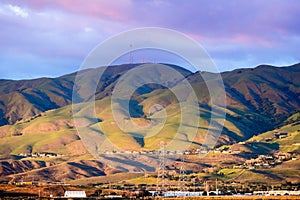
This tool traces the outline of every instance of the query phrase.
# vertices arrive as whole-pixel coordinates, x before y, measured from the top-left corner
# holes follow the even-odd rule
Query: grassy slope
[[[257,169],[253,170],[245,169],[222,169],[217,173],[219,174],[223,173],[222,174],[224,175],[219,178],[222,180],[226,180],[245,182],[253,182],[274,183],[283,183],[287,181],[294,182],[299,182],[300,168],[300,163],[299,159],[294,161],[290,160],[279,165],[274,168],[270,169]]]
[[[252,141],[265,142],[267,138],[272,140],[267,142],[269,143],[278,144],[281,151],[286,152],[300,152],[300,146],[294,144],[300,143],[300,128],[299,119],[300,113],[296,113],[288,118],[285,122],[286,122],[284,126],[278,128],[271,131],[266,132],[262,134],[253,137],[248,141]],[[288,138],[276,139],[274,135],[275,132],[288,132]]]
[[[92,158],[87,153],[76,132],[73,121],[71,117],[71,106],[67,106],[59,109],[47,111],[40,116],[26,119],[16,124],[4,126],[0,127],[0,156],[6,157],[12,154],[17,154],[27,152],[39,152],[44,151],[60,153],[65,155],[64,160],[58,162],[73,161]],[[122,149],[137,150],[141,148],[150,149],[156,148],[160,140],[170,141],[173,137],[178,128],[180,121],[180,115],[177,110],[178,105],[175,98],[170,95],[168,90],[161,91],[157,90],[150,93],[142,95],[139,101],[144,113],[149,117],[149,109],[155,103],[160,103],[165,106],[168,116],[165,127],[159,133],[151,137],[145,138],[143,145],[131,135],[125,134],[116,126],[111,114],[110,105],[110,99],[106,97],[97,102],[97,118],[102,119],[97,123],[93,123],[91,119],[82,119],[90,129],[94,129],[101,125],[101,132],[105,134],[116,146]],[[220,142],[225,143],[247,139],[252,136],[254,127],[258,126],[252,118],[260,118],[264,120],[265,116],[249,111],[249,107],[239,104],[226,108],[227,117]],[[291,133],[287,139],[274,139],[270,142],[265,142],[265,139],[272,136],[273,131],[264,133],[249,140],[262,152],[272,150],[272,144],[278,144],[281,151],[299,151],[299,146],[292,145],[300,140],[299,131],[300,127],[297,123],[300,114],[295,114],[287,120],[287,124],[275,131],[286,131]],[[193,147],[199,147],[198,144],[202,142],[209,124],[210,110],[209,103],[205,106],[201,107],[201,114],[199,120],[199,128],[198,133],[194,139]],[[181,133],[176,141],[178,145],[183,145],[192,139]],[[142,117],[134,119],[137,124],[144,125],[148,123],[147,118]],[[258,150],[252,146],[241,146],[248,151],[253,152]],[[228,98],[231,103],[238,102],[233,94],[229,94]],[[205,91],[198,96],[201,102],[206,101]],[[237,89],[246,94],[250,94],[246,86],[244,92],[242,87]],[[195,83],[194,88],[202,89],[201,85]],[[10,136],[17,133],[23,133],[23,136]],[[213,120],[217,119],[218,113],[212,113],[215,117]],[[184,127],[184,131],[187,133],[190,127]],[[190,116],[197,119],[200,116]],[[252,171],[246,173],[257,173]],[[242,82],[245,80],[238,80]],[[258,82],[261,80],[254,80]],[[255,143],[254,141],[260,141]]]
[[[0,127],[0,150],[2,158],[9,157],[9,155],[15,155],[20,153],[49,152],[59,153],[65,155],[60,159],[42,158],[49,163],[60,164],[64,164],[66,171],[70,172],[69,165],[65,164],[72,161],[77,162],[81,160],[92,159],[85,149],[77,134],[72,117],[71,105],[62,108],[48,111],[39,116],[32,118],[26,119],[14,125],[8,125]],[[131,150],[137,150],[141,148],[141,144],[136,141],[131,135],[125,134],[116,126],[112,117],[109,98],[104,98],[96,103],[97,118],[102,120],[94,124],[91,119],[81,119],[88,127],[93,129],[101,127],[101,131],[119,148]],[[144,140],[145,143],[143,148],[148,149],[157,149],[159,141],[163,140],[167,141],[173,139],[173,133],[177,131],[180,117],[176,108],[179,105],[172,103],[165,105],[168,115],[166,124],[162,130],[157,134]],[[193,146],[198,147],[198,143],[202,141],[207,130],[208,124],[209,110],[205,108],[201,108],[201,112],[203,116],[200,120],[200,128],[195,138]],[[155,102],[159,101],[164,92],[159,95],[155,95],[155,99],[148,98],[141,103],[146,114],[151,105]],[[185,144],[192,138],[180,137],[176,141],[178,145]],[[226,124],[227,129],[238,132],[238,128],[228,121]],[[136,118],[135,122],[142,125],[147,123],[147,119],[141,118]],[[45,169],[36,172],[42,176]],[[17,133],[22,133],[22,136],[11,136]],[[227,110],[233,115],[239,115],[231,111]],[[83,107],[82,112],[86,112],[87,108]],[[24,160],[41,160],[41,158],[35,159],[27,159]],[[68,177],[74,178],[72,172]],[[29,171],[27,176],[34,172]],[[187,131],[190,127],[185,127]],[[52,176],[57,176],[51,172]],[[227,139],[224,135],[224,141]]]
[[[77,135],[71,113],[71,106],[67,106],[60,109],[45,112],[42,115],[31,120],[25,120],[14,125],[9,125],[0,127],[0,150],[2,157],[12,154],[16,154],[24,152],[36,152],[47,151],[67,154],[68,155],[79,155],[70,151],[70,146],[80,144],[80,139]],[[96,107],[97,116],[102,122],[94,123],[88,119],[84,119],[90,128],[99,129],[99,125],[103,133],[115,144],[122,149],[135,150],[140,148],[151,149],[156,148],[160,140],[168,141],[172,140],[180,122],[180,115],[177,109],[179,105],[173,102],[165,105],[168,116],[166,123],[162,130],[154,136],[145,138],[143,147],[132,135],[123,133],[116,125],[111,113],[110,102],[110,98],[105,98],[97,102],[97,109]],[[247,137],[247,127],[244,125],[239,125],[230,118],[226,119],[223,134],[220,139],[221,142],[227,142]],[[180,134],[176,140],[179,146],[182,142],[186,143],[190,140],[194,140],[194,146],[203,141],[209,124],[209,110],[205,108],[201,108],[201,118],[199,118],[199,125],[198,134],[192,139]],[[287,124],[276,131],[287,131],[291,133],[288,138],[279,140],[273,139],[272,143],[278,143],[281,148],[299,148],[299,146],[291,146],[293,143],[300,142],[298,131],[300,129],[299,125]],[[143,105],[144,113],[147,113],[150,107],[154,102],[158,102],[164,98],[165,93],[160,93],[152,97],[147,98],[139,105]],[[263,142],[265,138],[270,137],[273,132],[267,132],[250,139],[249,141],[259,141]],[[241,111],[235,112],[232,110],[226,110],[227,116],[238,117],[245,113]],[[143,125],[150,122],[145,118],[136,118],[135,123]],[[23,136],[11,136],[17,133],[23,133]],[[182,127],[187,133],[190,127]],[[82,153],[85,151],[81,149],[79,152]],[[218,113],[212,113],[217,117]],[[295,114],[291,119],[297,117]]]
[[[82,154],[86,152],[83,147],[71,150],[74,146],[80,147],[81,145],[75,129],[72,125],[73,121],[72,123],[70,112],[70,106],[60,109],[46,112],[41,116],[31,120],[18,123],[14,125],[8,125],[0,127],[1,138],[0,141],[0,148],[1,156],[4,157],[10,154],[14,154],[34,152],[53,152],[63,154],[69,156],[78,155]],[[17,133],[22,133],[22,136],[11,136]]]
[[[228,72],[222,74],[226,88],[227,94],[227,104],[225,125],[220,142],[225,143],[239,141],[250,138],[254,134],[260,133],[264,129],[270,129],[269,125],[275,122],[267,116],[272,116],[272,107],[276,108],[275,114],[284,112],[290,110],[296,106],[297,98],[294,94],[298,92],[299,81],[295,78],[299,72],[298,66],[294,66],[289,68],[275,68],[267,66],[261,66],[254,69],[241,69]],[[61,77],[57,79],[40,79],[17,82],[15,81],[1,81],[1,92],[7,96],[0,106],[6,106],[9,101],[13,109],[9,109],[14,117],[14,121],[20,114],[27,119],[41,111],[62,106],[70,102],[71,84],[75,74]],[[163,138],[168,141],[176,131],[180,122],[180,114],[176,112],[176,98],[170,94],[170,90],[156,90],[150,93],[138,96],[137,100],[143,108],[143,112],[147,113],[153,104],[158,103],[165,106],[169,117],[165,127],[157,136]],[[56,119],[54,111],[52,116],[38,118],[35,123],[31,122],[25,125],[20,123],[9,127],[1,127],[0,136],[16,133],[21,130],[24,134],[54,132],[65,129],[69,130],[72,125],[70,118],[70,110],[60,109],[60,112],[65,112],[60,115],[61,119]],[[201,111],[198,135],[196,137],[197,143],[202,141],[209,123],[210,111],[210,99],[204,82],[196,74],[192,74],[187,77],[198,95],[199,103],[203,106]],[[118,137],[126,138],[129,143],[120,146],[122,149],[132,142],[132,148],[139,148],[142,144],[121,133],[119,129],[115,127],[109,109],[110,105],[106,96],[101,104],[97,105],[103,108],[98,112],[99,118],[108,119],[101,122],[105,133],[115,142],[118,143]],[[116,66],[110,68],[106,75],[104,82],[100,82],[99,84],[105,83],[106,86],[97,92],[97,98],[101,98],[110,93],[111,89],[116,82],[117,75],[133,67],[125,65],[121,67]],[[157,137],[146,138],[145,148],[149,148],[158,142]],[[148,124],[147,120],[141,118],[135,121],[141,124]],[[282,91],[286,91],[285,85],[288,85],[290,91],[287,95]],[[216,122],[218,113],[211,113],[215,115],[212,121]],[[16,97],[13,102],[9,100],[13,93]],[[172,89],[183,90],[179,84]],[[213,78],[213,74],[206,73],[209,78]],[[94,70],[89,70],[85,73],[90,73],[94,74]],[[189,132],[188,127],[184,127],[184,132]],[[218,128],[221,124],[218,122],[214,128]],[[29,109],[20,108],[21,105]],[[191,116],[191,118],[198,118],[198,116]],[[44,99],[42,105],[39,101]],[[163,75],[160,79],[166,79]],[[108,84],[106,79],[111,80]],[[182,135],[180,140],[186,136]],[[21,114],[15,111],[20,110]],[[270,99],[267,103],[266,99]]]

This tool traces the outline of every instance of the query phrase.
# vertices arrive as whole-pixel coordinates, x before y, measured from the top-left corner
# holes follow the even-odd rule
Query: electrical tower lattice
[[[187,179],[185,167],[185,160],[184,156],[182,156],[180,165],[179,178],[179,191],[185,191],[186,189],[186,183]]]
[[[161,193],[165,191],[166,189],[166,185],[165,180],[166,176],[165,159],[165,143],[163,142],[160,143],[160,148],[158,152],[159,161],[159,165],[157,173],[157,180],[156,191],[157,193]]]

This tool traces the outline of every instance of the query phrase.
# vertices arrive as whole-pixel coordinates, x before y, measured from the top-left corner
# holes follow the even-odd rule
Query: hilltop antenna
[[[130,64],[134,63],[133,62],[132,48],[132,44],[130,44]]]
[[[158,152],[159,162],[159,167],[157,173],[158,173],[157,178],[156,193],[158,194],[164,192],[166,188],[165,187],[165,179],[166,175],[165,162],[165,144],[162,140],[162,142],[160,142],[160,148]]]

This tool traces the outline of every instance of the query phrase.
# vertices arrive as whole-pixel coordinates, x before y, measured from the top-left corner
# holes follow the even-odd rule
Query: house
[[[216,149],[212,152],[217,153],[221,153],[221,151],[222,150]]]
[[[288,137],[288,133],[286,132],[279,132],[281,133],[275,132],[274,134],[277,139],[280,139]]]
[[[269,155],[264,157],[266,158],[264,159],[269,160],[273,160],[274,159],[273,156]]]
[[[238,154],[242,152],[238,150],[233,150],[232,152],[231,150],[231,154]]]
[[[223,150],[222,153],[225,154],[230,154],[231,152],[231,150]]]
[[[79,198],[86,198],[86,194],[85,191],[65,191],[64,197]]]
[[[267,138],[266,137],[265,142],[269,142],[272,141],[272,138]]]
[[[269,166],[270,168],[270,164],[268,163],[263,163],[263,166],[268,168]]]
[[[34,185],[32,184],[34,183],[29,181],[25,182],[21,181],[23,182],[17,182],[14,184],[21,186],[30,185]]]

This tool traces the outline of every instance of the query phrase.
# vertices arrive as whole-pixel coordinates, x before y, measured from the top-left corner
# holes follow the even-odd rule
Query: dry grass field
[[[215,196],[213,197],[195,197],[177,198],[168,198],[168,200],[175,200],[183,199],[188,200],[186,199],[193,200],[232,200],[230,199],[237,200],[245,200],[243,199],[250,200],[283,200],[281,199],[286,200],[295,199],[300,199],[300,197],[298,196]]]

